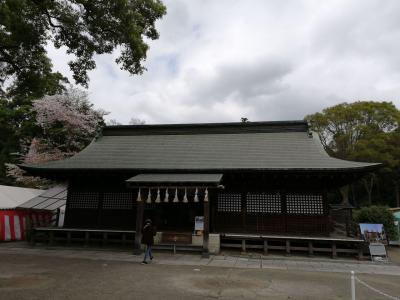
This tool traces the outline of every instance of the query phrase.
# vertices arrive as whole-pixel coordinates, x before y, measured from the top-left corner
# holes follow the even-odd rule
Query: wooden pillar
[[[358,245],[358,259],[361,260],[363,259],[363,246],[360,242]]]
[[[336,243],[334,240],[332,243],[332,258],[337,258],[337,248]]]
[[[139,201],[141,202],[137,202],[136,221],[136,230],[135,234],[134,249],[133,254],[138,255],[142,254],[141,253],[141,243],[142,231],[143,221],[144,205],[143,201]]]
[[[281,198],[281,211],[282,221],[284,229],[284,231],[282,232],[286,233],[288,232],[288,228],[287,207],[286,191],[282,189],[280,192]]]
[[[49,246],[53,246],[54,242],[54,233],[53,231],[49,231],[49,238],[48,242]]]
[[[85,235],[84,247],[88,247],[89,245],[90,236],[90,232],[88,230],[87,232],[86,230]]]
[[[57,208],[56,213],[56,218],[55,222],[54,227],[58,227],[59,224],[60,214],[61,211],[60,208]]]
[[[34,228],[30,228],[29,230],[30,234],[30,244],[31,246],[35,246],[36,240],[36,230]]]
[[[268,241],[266,238],[264,241],[264,255],[268,255]]]
[[[342,199],[341,204],[348,205],[349,205],[349,185],[344,185],[346,186],[342,186],[339,190],[342,197]]]
[[[212,232],[215,232],[216,230],[216,211],[217,199],[218,195],[216,191],[215,196],[215,201],[210,204],[210,209],[211,213],[210,218],[210,226],[209,230]]]
[[[242,192],[241,195],[241,206],[242,224],[242,230],[246,232],[247,232],[246,215],[247,215],[246,200],[247,202],[246,196],[247,196],[246,192]]]
[[[325,235],[329,236],[332,226],[331,222],[331,218],[329,205],[328,200],[328,193],[326,188],[325,187],[322,194],[323,204],[323,208],[324,222],[325,222],[323,232]]]
[[[210,193],[209,195],[209,200],[208,202],[204,202],[204,223],[203,242],[203,248],[202,257],[204,258],[208,258],[209,256],[209,224],[210,218],[209,213],[210,215],[209,201],[211,200]]]
[[[286,242],[286,248],[285,246],[286,250],[286,256],[290,256],[291,252],[290,240],[287,239]]]
[[[70,245],[71,243],[71,238],[72,240],[71,235],[71,231],[68,231],[67,234],[67,245]]]
[[[103,246],[107,245],[108,241],[108,233],[107,232],[103,232],[103,239],[102,244]]]
[[[99,192],[98,195],[98,199],[97,216],[97,224],[98,228],[103,228],[102,222],[103,206],[104,192]]]
[[[314,254],[313,243],[312,241],[308,241],[308,254],[309,256],[313,256]]]

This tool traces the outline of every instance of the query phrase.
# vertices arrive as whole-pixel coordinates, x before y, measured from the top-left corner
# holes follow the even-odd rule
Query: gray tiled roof
[[[59,185],[49,189],[43,193],[38,196],[33,198],[22,204],[18,206],[18,208],[29,209],[37,209],[54,210],[61,207],[66,205],[67,193],[67,186]]]
[[[78,154],[68,159],[40,164],[23,167],[28,170],[80,170],[109,169],[145,171],[197,171],[195,172],[222,170],[320,170],[360,169],[377,166],[377,164],[347,161],[332,158],[325,152],[316,134],[310,135],[307,131],[307,124],[302,121],[285,122],[231,123],[226,124],[170,125],[158,125],[126,126],[108,127],[103,131],[103,135]]]

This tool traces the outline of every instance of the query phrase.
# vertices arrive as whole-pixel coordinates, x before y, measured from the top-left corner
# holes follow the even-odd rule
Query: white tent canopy
[[[43,193],[45,191],[38,189],[26,188],[10,186],[0,185],[0,209],[13,209],[31,199]]]

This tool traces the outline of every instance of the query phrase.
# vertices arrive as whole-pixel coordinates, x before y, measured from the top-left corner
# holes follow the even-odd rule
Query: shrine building
[[[151,218],[158,231],[158,243],[168,243],[172,236],[177,240],[201,247],[204,255],[218,251],[223,237],[236,236],[258,237],[285,236],[330,239],[332,231],[330,209],[327,198],[327,194],[351,183],[379,167],[379,164],[340,160],[329,156],[325,151],[316,133],[311,132],[309,124],[305,121],[277,121],[271,122],[221,123],[195,124],[107,126],[84,150],[70,158],[34,165],[21,165],[29,174],[68,182],[68,192],[64,224],[66,229],[131,231],[135,233],[134,248],[140,250],[141,229],[145,219]],[[200,235],[196,235],[195,220],[199,221]]]

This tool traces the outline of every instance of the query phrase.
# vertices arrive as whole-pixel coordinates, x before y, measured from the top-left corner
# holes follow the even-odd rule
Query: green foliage
[[[23,152],[25,147],[30,143],[30,139],[41,131],[35,123],[34,114],[31,113],[31,105],[23,104],[17,105],[17,101],[10,101],[0,97],[0,184],[10,184],[14,182],[6,176],[6,172],[5,163],[17,163],[21,152]]]
[[[349,159],[355,150],[361,140],[368,141],[375,138],[374,144],[382,142],[382,134],[391,132],[398,128],[400,120],[400,111],[395,107],[393,103],[386,102],[360,101],[348,104],[346,103],[339,104],[325,109],[321,112],[306,116],[306,119],[311,121],[312,129],[317,132],[326,150],[332,155],[339,158]]]
[[[48,95],[62,94],[66,89],[67,79],[58,72],[53,72],[53,67],[50,59],[47,55],[47,47],[50,42],[57,48],[63,47],[72,58],[69,65],[76,83],[87,86],[89,80],[87,73],[96,67],[93,57],[97,54],[111,53],[117,49],[121,55],[115,61],[125,70],[132,74],[140,74],[144,71],[143,62],[146,58],[148,47],[146,40],[159,38],[154,23],[166,13],[166,9],[160,0],[0,0],[0,183],[10,183],[9,178],[5,177],[5,162],[18,163],[19,155],[26,155],[27,147],[34,136],[41,136],[41,130],[35,122],[35,115],[32,111],[32,101]]]
[[[354,212],[354,220],[359,223],[364,223],[383,224],[385,231],[387,235],[390,240],[397,240],[398,236],[394,222],[395,220],[393,215],[388,209],[388,207],[384,206],[372,206],[368,207],[364,207]]]
[[[145,39],[158,39],[158,33],[155,27],[155,21],[163,16],[167,12],[165,7],[160,0],[55,0],[2,0],[0,4],[0,90],[9,97],[21,96],[31,98],[39,98],[47,94],[59,93],[66,80],[59,72],[52,72],[52,65],[46,50],[47,43],[51,41],[56,48],[67,47],[67,54],[73,54],[75,60],[68,62],[76,83],[87,86],[88,82],[87,72],[95,68],[95,62],[93,56],[97,54],[111,53],[116,48],[120,49],[120,55],[116,60],[123,70],[127,70],[130,74],[141,74],[145,68],[141,65],[145,59],[148,48]]]
[[[305,119],[310,120],[312,128],[319,136],[327,152],[332,156],[343,159],[358,161],[383,163],[383,167],[379,169],[376,177],[372,180],[363,180],[363,185],[368,193],[368,204],[372,201],[373,186],[377,184],[379,194],[378,201],[382,203],[394,203],[394,199],[399,199],[400,159],[400,134],[399,130],[400,116],[400,111],[395,107],[393,103],[385,102],[359,101],[359,102],[339,104],[325,109],[321,112],[306,116]]]
[[[104,111],[95,109],[88,99],[87,92],[71,88],[60,94],[48,96],[33,101],[33,105],[30,115],[35,117],[33,126],[38,129],[36,133],[32,131],[30,135],[35,134],[33,138],[25,143],[26,150],[19,158],[19,163],[30,164],[42,163],[47,161],[63,159],[71,156],[85,148],[93,139],[104,124],[103,116],[107,113]],[[8,161],[6,165],[7,169],[7,175],[15,179],[17,183],[29,187],[42,187],[48,184],[48,180],[44,180],[36,177],[28,176],[14,163]]]

